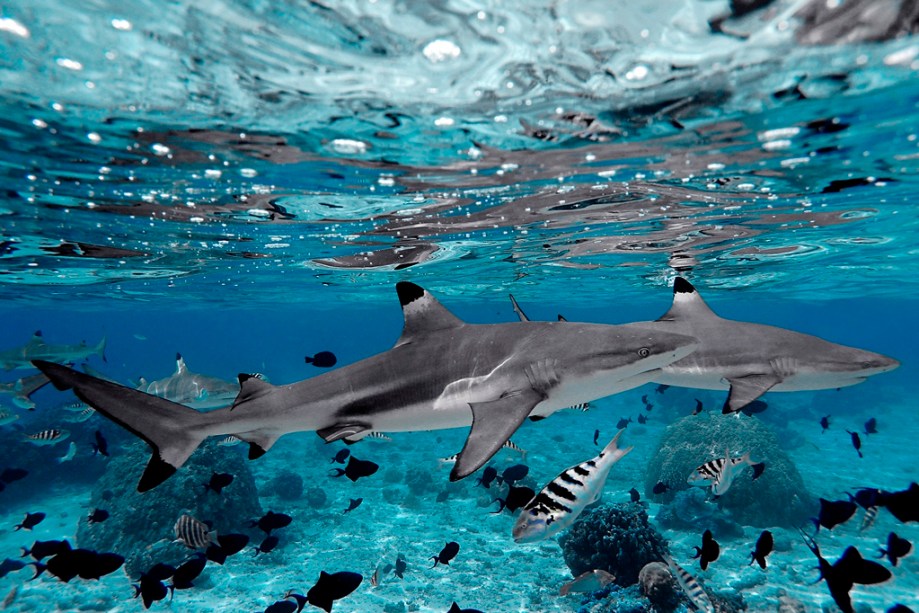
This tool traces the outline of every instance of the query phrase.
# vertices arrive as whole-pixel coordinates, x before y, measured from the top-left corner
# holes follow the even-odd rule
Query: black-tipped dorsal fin
[[[270,392],[275,386],[265,381],[260,377],[254,374],[240,373],[238,376],[240,387],[240,391],[230,409],[236,409],[239,405]]]
[[[683,321],[701,318],[718,317],[708,306],[691,283],[681,277],[676,277],[673,288],[674,294],[671,308],[661,317],[656,321]]]
[[[176,353],[176,370],[175,375],[181,375],[186,374],[187,368],[184,359],[180,353]]]
[[[414,336],[438,330],[461,326],[463,322],[444,307],[441,303],[422,287],[410,282],[399,282],[396,286],[397,292],[404,315],[404,328],[396,346],[409,342]]]

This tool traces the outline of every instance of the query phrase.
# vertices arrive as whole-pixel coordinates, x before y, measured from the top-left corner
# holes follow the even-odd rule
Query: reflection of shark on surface
[[[15,381],[4,383],[0,383],[0,394],[13,396],[12,401],[16,406],[26,409],[34,409],[35,403],[30,399],[31,394],[38,390],[49,382],[47,376],[42,373],[38,373],[33,375],[19,378]]]
[[[39,329],[25,345],[0,352],[0,365],[6,370],[26,368],[32,368],[31,360],[41,360],[62,363],[76,363],[92,355],[99,355],[105,362],[105,354],[106,338],[102,338],[96,346],[90,346],[84,341],[77,345],[49,345],[44,342],[42,333]]]
[[[666,331],[693,336],[699,340],[700,346],[695,352],[660,369],[652,382],[673,386],[730,391],[722,412],[729,413],[738,411],[768,391],[796,391],[833,389],[857,384],[872,375],[890,371],[899,365],[898,361],[880,354],[836,344],[817,337],[776,327],[721,318],[712,311],[691,284],[680,276],[674,282],[674,297],[671,309],[656,321],[635,323],[660,331]],[[511,296],[514,309],[522,321],[529,320]]]
[[[451,480],[461,479],[478,469],[494,455],[527,417],[544,417],[562,408],[626,390],[648,382],[659,368],[689,354],[697,345],[694,338],[635,325],[570,324],[548,323],[468,324],[458,319],[422,288],[404,281],[396,285],[405,320],[402,334],[392,349],[347,366],[293,384],[276,386],[251,375],[240,375],[240,391],[232,407],[203,413],[154,396],[86,375],[67,367],[40,361],[35,363],[59,389],[73,389],[78,397],[148,442],[155,450],[137,488],[142,492],[151,489],[173,474],[207,436],[235,435],[250,444],[250,458],[260,457],[284,433],[314,430],[327,441],[356,441],[371,432],[414,431],[471,426],[468,438],[451,473]]]
[[[239,387],[237,383],[189,371],[181,354],[176,354],[176,370],[171,376],[150,382],[141,378],[137,387],[141,391],[181,404],[200,410],[222,408],[231,405],[239,392]]]

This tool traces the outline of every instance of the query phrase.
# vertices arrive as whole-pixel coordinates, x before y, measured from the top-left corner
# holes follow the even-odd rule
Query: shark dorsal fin
[[[180,353],[176,353],[176,370],[175,375],[183,375],[187,373],[187,367],[183,358]]]
[[[41,330],[36,330],[33,335],[28,342],[29,345],[37,345],[44,344],[43,335]]]
[[[238,379],[240,386],[240,391],[230,408],[234,409],[241,404],[254,399],[260,397],[269,392],[276,387],[257,376],[252,374],[240,373]],[[240,436],[244,440],[251,442],[247,438]]]
[[[438,330],[460,326],[464,323],[444,307],[441,303],[422,287],[410,282],[399,282],[396,286],[397,292],[403,312],[404,324],[402,334],[396,344],[398,346],[410,341],[414,336]]]
[[[718,317],[708,306],[691,283],[680,277],[676,277],[673,288],[674,294],[671,308],[661,317],[656,321],[683,321],[702,318]]]

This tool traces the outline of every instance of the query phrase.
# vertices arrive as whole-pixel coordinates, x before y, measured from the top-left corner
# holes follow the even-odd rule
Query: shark
[[[0,383],[0,395],[11,395],[13,403],[18,407],[31,410],[35,408],[35,403],[31,399],[31,395],[50,381],[44,373],[38,373],[33,375],[20,378],[12,382]]]
[[[50,345],[45,343],[41,330],[37,330],[27,343],[21,346],[0,352],[0,365],[5,371],[32,367],[32,360],[41,360],[64,363],[75,362],[85,359],[92,355],[98,355],[105,361],[105,353],[106,340],[104,336],[95,346],[90,346],[84,341],[76,345]]]
[[[171,376],[150,382],[141,378],[138,384],[137,389],[195,409],[204,410],[227,407],[233,403],[239,391],[238,383],[189,371],[181,354],[176,353],[176,370]]]
[[[274,385],[254,375],[239,374],[239,392],[231,407],[203,413],[163,398],[88,375],[66,366],[40,360],[33,362],[61,390],[72,389],[76,396],[147,442],[153,450],[137,489],[146,492],[173,475],[207,437],[233,435],[249,443],[249,459],[260,457],[285,433],[315,430],[324,440],[354,442],[374,432],[417,431],[469,427],[469,433],[450,474],[451,482],[464,478],[487,462],[527,418],[541,419],[562,408],[637,387],[652,379],[661,367],[689,355],[699,345],[694,337],[631,324],[619,325],[546,322],[475,324],[460,320],[424,288],[405,280],[395,285],[405,322],[400,337],[391,349],[327,373],[286,385]]]
[[[692,284],[682,277],[676,277],[673,287],[673,301],[670,309],[657,320],[635,323],[655,330],[689,335],[698,339],[699,347],[694,352],[659,369],[652,382],[664,385],[713,390],[729,390],[721,413],[736,413],[768,392],[810,391],[841,388],[861,383],[871,376],[891,371],[900,366],[897,360],[877,353],[834,343],[815,336],[773,326],[727,319],[719,316],[709,307]],[[512,306],[520,321],[530,321],[512,295]]]

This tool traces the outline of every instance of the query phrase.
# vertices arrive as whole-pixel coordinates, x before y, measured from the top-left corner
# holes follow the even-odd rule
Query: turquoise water
[[[731,11],[727,2],[536,4],[351,2],[332,5],[233,1],[64,3],[10,1],[0,9],[0,319],[0,352],[25,345],[37,329],[48,344],[106,343],[105,358],[89,356],[91,370],[126,385],[169,377],[180,352],[191,371],[234,382],[237,373],[260,372],[276,385],[321,375],[303,356],[332,350],[340,367],[392,348],[403,324],[395,283],[417,282],[465,322],[516,322],[508,297],[511,292],[532,319],[615,324],[656,319],[671,306],[673,278],[685,276],[721,317],[782,327],[897,358],[900,368],[840,390],[765,394],[769,409],[756,416],[802,476],[802,498],[840,500],[861,486],[900,491],[916,480],[916,301],[919,54],[909,2],[829,2],[778,0],[724,22],[725,35],[708,24]],[[178,611],[262,610],[292,589],[305,594],[324,571],[361,573],[362,585],[334,605],[334,611],[448,611],[452,602],[486,611],[633,611],[649,603],[633,589],[560,597],[557,590],[573,577],[556,536],[533,546],[513,543],[511,513],[496,514],[498,493],[467,479],[451,485],[443,459],[461,450],[467,429],[392,433],[392,441],[364,440],[348,449],[380,465],[379,473],[353,482],[329,476],[330,459],[342,446],[305,431],[285,436],[257,461],[244,460],[245,446],[209,446],[167,483],[193,483],[157,512],[158,489],[130,498],[146,455],[136,438],[99,414],[71,423],[73,394],[45,387],[35,393],[32,412],[0,394],[0,412],[12,416],[0,429],[0,468],[22,467],[30,474],[0,491],[0,559],[14,559],[35,540],[67,539],[75,546],[112,551],[127,558],[149,550],[176,564],[186,551],[170,543],[178,511],[206,503],[220,533],[245,533],[251,544],[221,565],[209,564],[196,586],[150,606]],[[502,450],[492,462],[500,469],[524,460],[536,492],[565,468],[593,457],[625,416],[633,418],[622,437],[634,450],[611,470],[603,503],[624,503],[637,488],[652,524],[669,542],[671,556],[714,593],[741,595],[749,611],[775,611],[783,595],[811,612],[833,604],[795,525],[739,525],[741,533],[718,535],[722,556],[704,572],[691,556],[707,523],[676,529],[656,520],[671,500],[653,494],[647,478],[665,430],[690,414],[698,398],[709,410],[698,417],[718,423],[725,392],[671,387],[661,395],[651,383],[523,426],[512,438],[528,455]],[[0,577],[6,610],[138,611],[144,608],[123,568],[99,580],[62,581],[28,567]],[[874,526],[861,531],[861,509],[851,521],[816,536],[824,557],[834,562],[850,544],[872,560],[891,531],[915,543],[919,531],[882,510]],[[919,605],[918,556],[890,565],[892,581],[852,589],[856,611]],[[248,525],[257,509],[292,515],[273,553],[253,555],[264,534]],[[237,471],[221,502],[202,491],[213,461]],[[777,535],[767,571],[747,566],[754,541],[765,527]],[[69,439],[47,447],[29,444],[23,436],[51,428],[68,429]],[[388,574],[374,587],[369,577],[401,553],[408,563],[403,579]],[[462,547],[450,566],[429,566],[449,540]],[[27,512],[47,513],[31,532],[13,529]],[[92,454],[96,430],[109,441],[110,458]],[[85,516],[103,504],[112,517],[89,527]],[[37,372],[25,368],[0,373],[0,384]],[[861,431],[863,459],[853,450],[847,430]],[[878,434],[862,433],[870,417],[876,417]],[[732,512],[718,508],[710,521],[730,519]],[[74,459],[58,463],[74,442]]]

